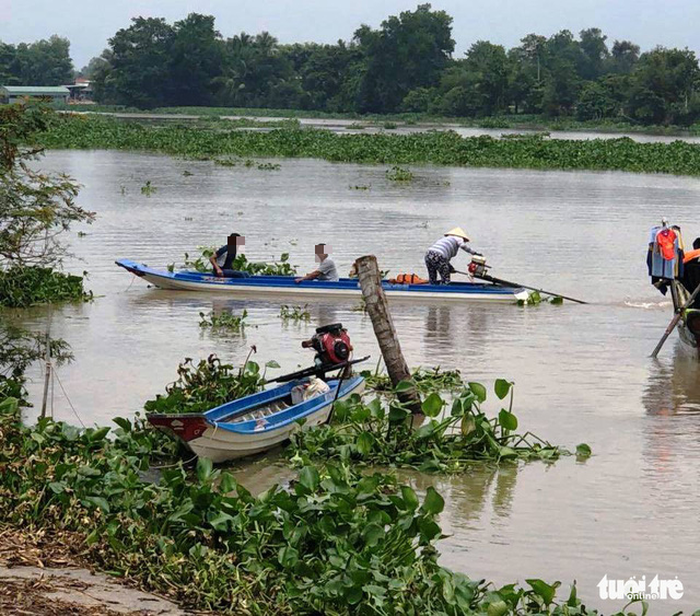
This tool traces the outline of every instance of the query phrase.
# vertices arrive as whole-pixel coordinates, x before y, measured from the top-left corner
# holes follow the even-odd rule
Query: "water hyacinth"
[[[399,485],[391,474],[362,475],[345,465],[327,465],[322,471],[306,465],[288,490],[275,486],[255,497],[227,472],[214,469],[208,460],[200,460],[193,474],[179,466],[163,469],[156,483],[143,480],[154,451],[150,435],[123,419],[110,439],[109,428],[80,430],[46,418],[30,429],[21,425],[17,401],[7,397],[0,402],[0,523],[50,532],[72,532],[80,558],[111,574],[177,599],[183,606],[229,614],[277,614],[396,615],[529,614],[574,615],[597,614],[581,605],[574,588],[562,604],[555,599],[559,581],[550,584],[538,579],[527,579],[528,589],[509,584],[500,589],[439,566],[435,543],[443,536],[438,521],[445,500],[431,487],[422,498],[408,485]]]
[[[417,469],[424,472],[456,472],[475,461],[504,462],[523,460],[553,461],[564,455],[572,455],[569,450],[551,444],[530,432],[518,433],[518,419],[512,411],[513,399],[512,383],[499,378],[493,388],[499,401],[509,397],[508,408],[501,409],[497,417],[489,418],[480,407],[487,397],[486,387],[478,383],[469,383],[454,395],[451,408],[447,410],[447,403],[439,394],[432,392],[422,401],[422,408],[427,420],[417,428],[409,410],[397,399],[392,399],[387,403],[378,398],[366,403],[358,394],[335,404],[333,424],[319,426],[307,431],[299,431],[294,435],[289,453],[295,463],[307,463],[313,459]],[[582,444],[576,450],[577,455],[584,458],[591,454],[588,445]],[[414,385],[410,382],[402,382],[396,387],[396,392]]]
[[[48,148],[109,149],[152,151],[199,159],[217,159],[228,156],[241,157],[263,157],[318,158],[336,162],[373,163],[400,165],[427,163],[441,165],[510,168],[574,170],[613,170],[649,173],[666,173],[691,176],[700,175],[700,146],[683,141],[640,143],[629,138],[578,140],[550,139],[542,135],[503,139],[488,136],[462,137],[451,131],[404,134],[336,134],[326,130],[282,128],[264,132],[234,130],[224,122],[205,126],[160,126],[103,117],[64,115],[53,120],[49,129],[33,138],[35,142]]]

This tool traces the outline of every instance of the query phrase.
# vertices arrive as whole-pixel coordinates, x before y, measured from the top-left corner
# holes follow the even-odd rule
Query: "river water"
[[[609,613],[622,604],[598,598],[599,579],[680,578],[685,590],[682,601],[653,601],[653,615],[700,607],[700,480],[700,386],[697,363],[683,354],[674,335],[656,362],[648,357],[670,317],[670,304],[647,283],[644,258],[649,227],[665,216],[684,226],[689,241],[700,229],[693,226],[700,193],[700,180],[657,175],[415,167],[416,180],[406,186],[388,182],[383,166],[336,164],[313,160],[280,160],[280,171],[222,166],[139,153],[59,151],[48,153],[41,168],[69,173],[83,185],[79,203],[97,212],[96,223],[72,231],[70,271],[89,271],[88,285],[98,296],[93,303],[52,310],[51,333],[69,341],[76,362],[59,370],[52,399],[56,418],[78,422],[61,388],[84,423],[107,425],[114,416],[132,414],[173,379],[178,361],[215,354],[240,364],[254,343],[259,363],[274,359],[287,371],[309,363],[310,354],[298,346],[317,324],[340,321],[348,328],[358,353],[379,356],[369,319],[347,302],[310,304],[311,324],[284,324],[279,317],[279,305],[152,289],[114,265],[114,259],[126,257],[163,267],[202,245],[221,244],[233,230],[245,235],[248,259],[265,261],[286,251],[303,272],[313,269],[313,244],[328,241],[343,274],[357,256],[373,252],[384,270],[423,273],[422,257],[427,246],[456,224],[464,227],[473,238],[473,246],[488,257],[496,276],[549,288],[593,302],[587,306],[393,305],[393,316],[409,365],[458,368],[470,379],[490,384],[500,376],[514,381],[520,426],[562,446],[590,443],[595,455],[583,464],[570,457],[550,466],[536,463],[497,470],[480,468],[456,477],[408,476],[419,489],[433,484],[447,499],[441,522],[449,537],[440,544],[446,566],[500,583],[536,577],[567,584],[575,579],[587,604]],[[249,315],[244,335],[215,334],[199,327],[199,312],[245,309]],[[256,489],[282,472],[260,460],[242,473]],[[45,309],[23,313],[22,321],[43,331],[49,315]],[[33,371],[32,396],[38,403],[42,378],[40,366]],[[157,189],[148,197],[139,190],[148,180]]]

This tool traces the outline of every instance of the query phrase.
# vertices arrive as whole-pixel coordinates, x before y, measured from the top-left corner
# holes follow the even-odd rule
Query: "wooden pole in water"
[[[41,411],[40,418],[46,418],[47,400],[51,374],[51,350],[50,327],[50,316],[45,339],[45,377]]]
[[[410,372],[401,350],[397,334],[389,311],[387,299],[381,284],[381,276],[376,257],[371,255],[358,258],[355,263],[362,292],[367,312],[372,322],[374,331],[391,381],[395,388],[402,381],[407,381],[411,379]],[[399,394],[399,399],[406,404],[412,412],[418,414],[422,413],[421,402],[417,391],[414,387]]]

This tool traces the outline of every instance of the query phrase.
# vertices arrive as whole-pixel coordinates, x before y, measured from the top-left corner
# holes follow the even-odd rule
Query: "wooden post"
[[[373,327],[391,382],[395,386],[402,381],[406,381],[411,379],[410,371],[403,356],[397,334],[389,311],[387,299],[381,284],[381,277],[376,257],[371,255],[358,258],[355,263],[367,313],[372,321]],[[413,413],[418,414],[422,413],[420,398],[415,387],[399,394],[399,399],[407,405]]]

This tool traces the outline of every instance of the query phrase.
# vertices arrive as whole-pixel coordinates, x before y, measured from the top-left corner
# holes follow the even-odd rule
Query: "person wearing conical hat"
[[[456,256],[460,249],[472,255],[480,255],[480,253],[476,252],[470,248],[468,244],[470,239],[462,228],[456,227],[446,233],[430,247],[425,256],[425,263],[428,271],[430,284],[449,284],[451,275],[454,270],[450,264],[450,260]],[[439,274],[442,281],[438,282],[438,274]]]

